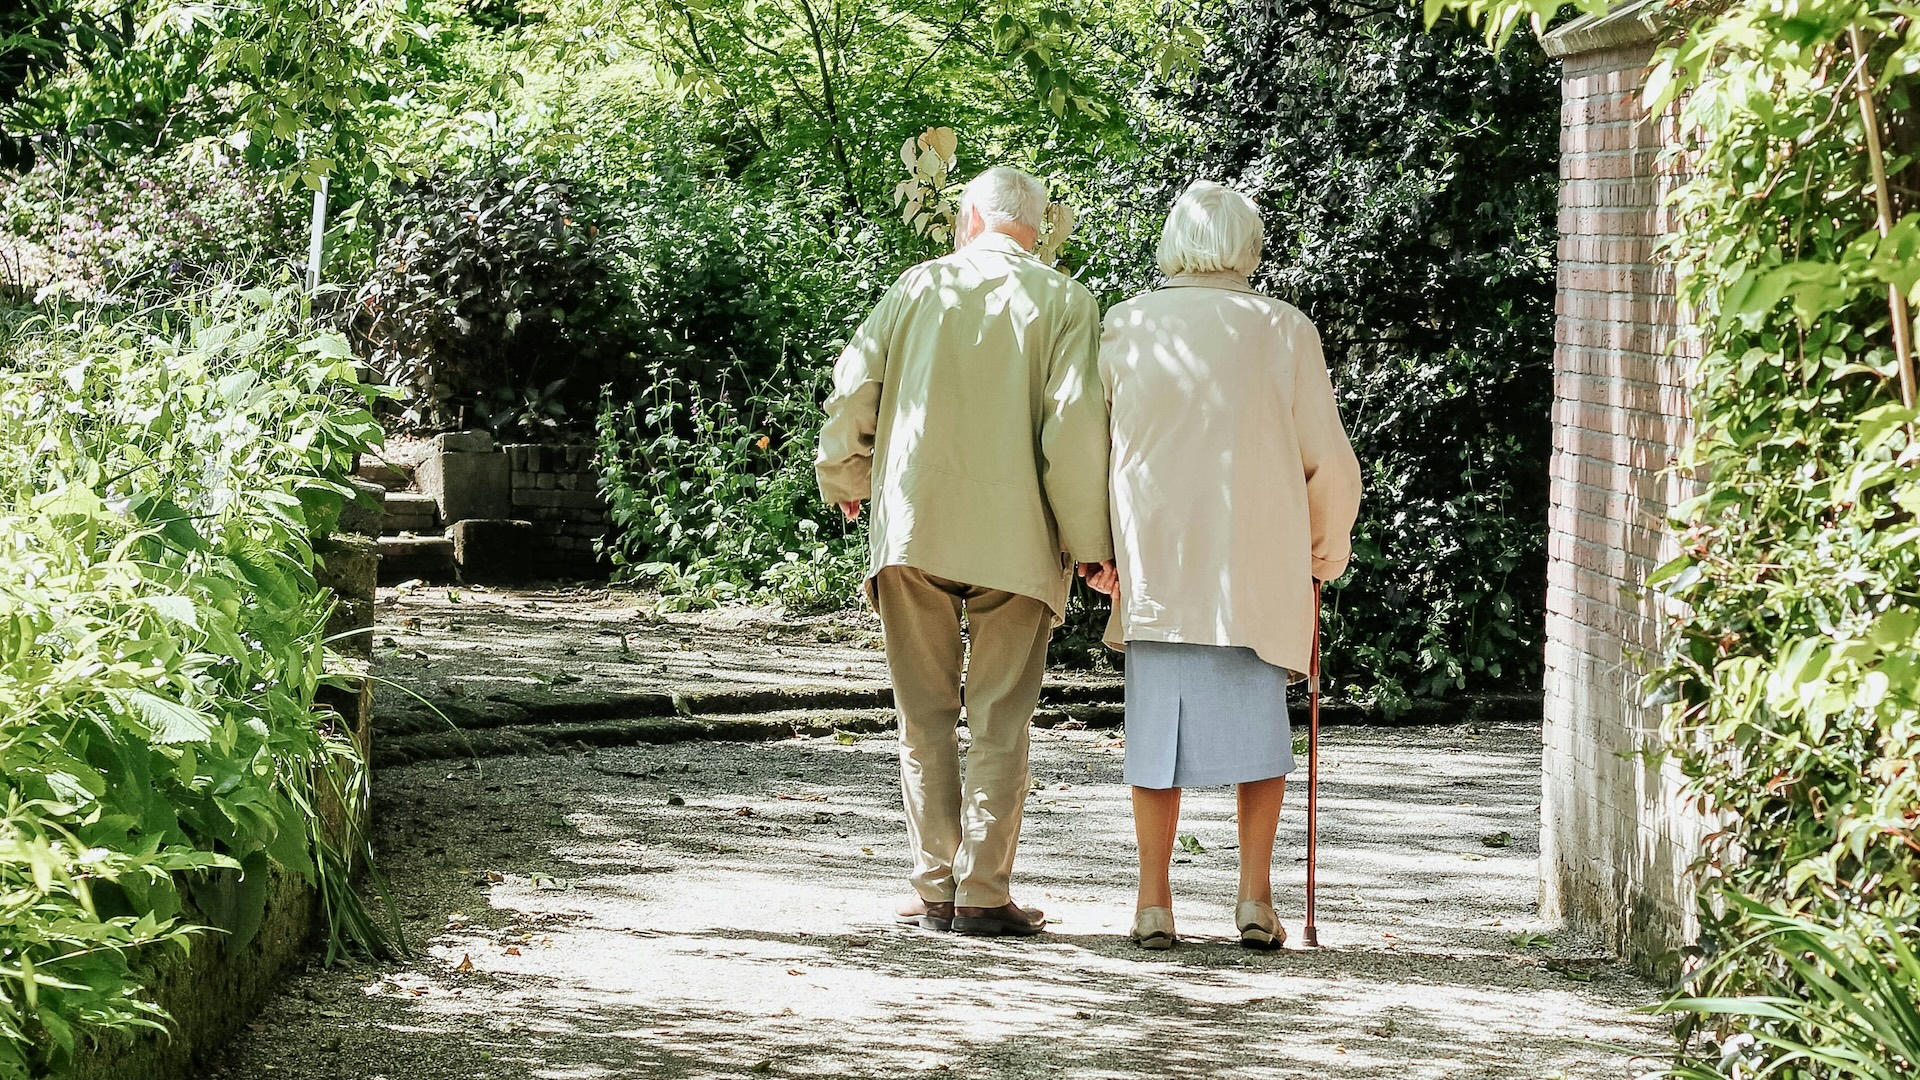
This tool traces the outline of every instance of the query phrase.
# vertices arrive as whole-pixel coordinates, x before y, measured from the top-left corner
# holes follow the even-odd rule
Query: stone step
[[[399,491],[409,488],[413,481],[413,473],[411,469],[383,461],[363,459],[355,474],[362,479],[379,485],[389,491]]]
[[[434,582],[451,582],[455,576],[455,547],[452,540],[440,533],[414,536],[384,536],[379,539],[380,552],[379,579],[382,584],[391,584],[412,579]]]
[[[385,533],[434,531],[437,523],[437,502],[432,496],[418,492],[390,491],[386,496],[384,517]]]

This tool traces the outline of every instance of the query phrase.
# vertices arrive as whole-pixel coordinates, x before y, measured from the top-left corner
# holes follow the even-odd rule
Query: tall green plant
[[[764,388],[736,404],[725,390],[710,396],[697,385],[663,374],[654,379],[641,403],[604,403],[598,428],[601,487],[615,531],[604,546],[620,577],[655,584],[679,604],[693,607],[769,595],[800,611],[838,608],[850,601],[867,565],[862,530],[836,523],[819,498],[812,463],[820,378],[792,380],[782,371]]]
[[[314,707],[329,598],[315,584],[313,538],[330,528],[345,500],[353,456],[380,438],[343,338],[309,332],[284,299],[258,292],[129,317],[38,317],[9,332],[0,384],[0,717],[0,1079],[56,1075],[86,1040],[166,1021],[134,973],[133,958],[145,949],[185,945],[207,924],[243,943],[258,928],[272,873],[299,873],[330,887],[329,908],[371,948],[384,943],[347,892],[345,866],[358,839],[329,834],[316,813],[325,788],[349,796],[363,766],[349,737]]]
[[[1745,1065],[1748,1075],[1786,1074],[1788,1070],[1812,1069],[1872,1080],[1896,1080],[1912,1076],[1920,1057],[1920,956],[1911,939],[1912,926],[1892,919],[1858,921],[1841,929],[1780,913],[1755,902],[1735,900],[1754,935],[1718,957],[1709,967],[1744,967],[1751,970],[1741,981],[1753,985],[1747,996],[1711,998],[1678,997],[1663,1004],[1661,1011],[1736,1018],[1752,1028],[1744,1038],[1725,1040],[1718,1060],[1680,1063],[1672,1073],[1683,1080],[1721,1080]]]

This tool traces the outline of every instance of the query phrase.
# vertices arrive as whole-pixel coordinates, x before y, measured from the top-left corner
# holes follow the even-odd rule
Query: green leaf
[[[143,690],[121,690],[109,692],[123,708],[141,720],[149,728],[151,742],[163,745],[207,742],[218,722],[203,713],[182,704]]]
[[[152,610],[163,618],[187,629],[196,631],[200,629],[199,610],[190,597],[177,595],[158,595],[138,598],[137,603]]]

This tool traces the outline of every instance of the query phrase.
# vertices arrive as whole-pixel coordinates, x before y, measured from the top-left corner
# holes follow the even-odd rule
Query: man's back
[[[912,268],[891,288],[841,357],[822,439],[819,469],[823,495],[831,502],[873,500],[873,573],[890,564],[911,566],[942,577],[1038,598],[1058,613],[1064,608],[1069,567],[1062,550],[1085,562],[1109,555],[1106,484],[1107,438],[1104,400],[1096,372],[1098,308],[1084,287],[1042,264],[1013,239],[990,232],[958,252]]]

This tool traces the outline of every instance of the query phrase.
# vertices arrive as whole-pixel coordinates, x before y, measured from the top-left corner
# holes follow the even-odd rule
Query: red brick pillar
[[[1655,249],[1669,222],[1659,203],[1675,184],[1673,168],[1662,159],[1673,121],[1644,119],[1641,96],[1655,30],[1638,15],[1652,6],[1635,4],[1598,19],[1579,19],[1546,38],[1547,51],[1563,59],[1563,124],[1545,691],[1542,862],[1542,913],[1602,939],[1644,968],[1659,966],[1696,933],[1693,892],[1686,871],[1700,838],[1697,820],[1677,799],[1678,772],[1639,755],[1659,745],[1659,709],[1644,706],[1643,675],[1660,651],[1665,609],[1643,584],[1651,571],[1676,553],[1666,518],[1689,488],[1671,466],[1687,432],[1685,373],[1671,271],[1656,261]]]

